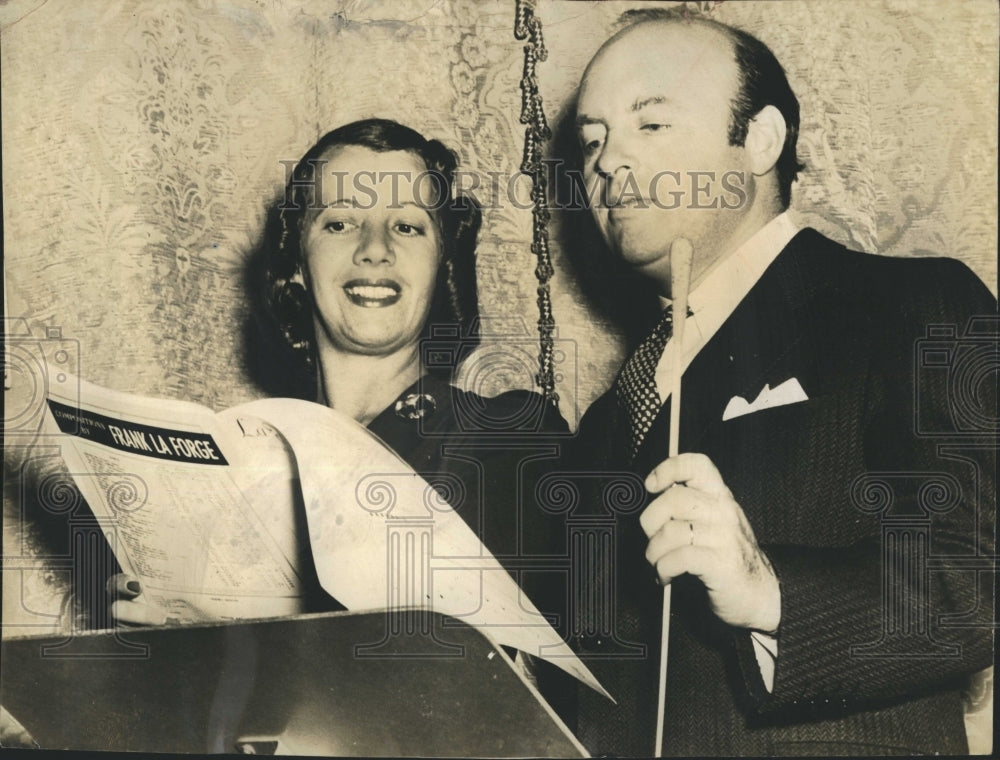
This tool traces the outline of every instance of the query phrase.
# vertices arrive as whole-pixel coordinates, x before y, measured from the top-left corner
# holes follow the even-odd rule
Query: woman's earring
[[[288,225],[288,221],[284,212],[284,210],[279,211],[279,216],[281,233],[279,241],[279,250],[284,251],[286,250],[289,234]]]

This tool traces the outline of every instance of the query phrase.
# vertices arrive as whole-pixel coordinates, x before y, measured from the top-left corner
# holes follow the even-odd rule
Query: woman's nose
[[[390,238],[389,231],[380,227],[370,228],[364,232],[361,242],[354,255],[354,264],[363,264],[376,265],[387,264],[392,265],[395,261],[395,256]]]

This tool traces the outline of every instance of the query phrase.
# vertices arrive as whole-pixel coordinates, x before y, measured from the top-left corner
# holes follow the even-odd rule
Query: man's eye
[[[606,135],[606,130],[604,126],[599,124],[586,124],[581,127],[578,132],[578,138],[582,153],[587,157],[600,149]]]
[[[671,124],[663,123],[649,123],[643,124],[640,128],[641,130],[651,132],[656,132],[663,131],[669,128]]]

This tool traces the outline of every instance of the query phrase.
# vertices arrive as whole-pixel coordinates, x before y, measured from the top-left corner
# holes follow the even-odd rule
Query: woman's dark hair
[[[406,151],[420,157],[429,173],[417,180],[438,191],[438,199],[429,209],[440,233],[442,256],[429,314],[421,338],[433,338],[433,360],[424,363],[426,372],[450,379],[460,359],[478,344],[478,303],[475,266],[475,243],[481,220],[480,209],[475,200],[453,190],[458,157],[438,140],[428,140],[413,129],[387,119],[367,119],[346,124],[324,135],[295,165],[282,198],[270,208],[262,241],[253,257],[251,279],[257,281],[254,291],[258,336],[250,335],[249,354],[252,375],[270,393],[314,399],[316,391],[316,364],[312,295],[296,278],[302,267],[301,238],[302,218],[314,205],[325,153],[338,146],[361,146],[377,152]]]

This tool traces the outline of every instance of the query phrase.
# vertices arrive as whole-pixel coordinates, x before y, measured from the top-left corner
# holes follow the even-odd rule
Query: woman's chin
[[[418,338],[407,339],[404,335],[380,333],[376,334],[368,333],[354,335],[342,343],[341,350],[346,352],[363,356],[378,357],[386,357],[403,352],[410,352],[416,355],[419,349]]]

